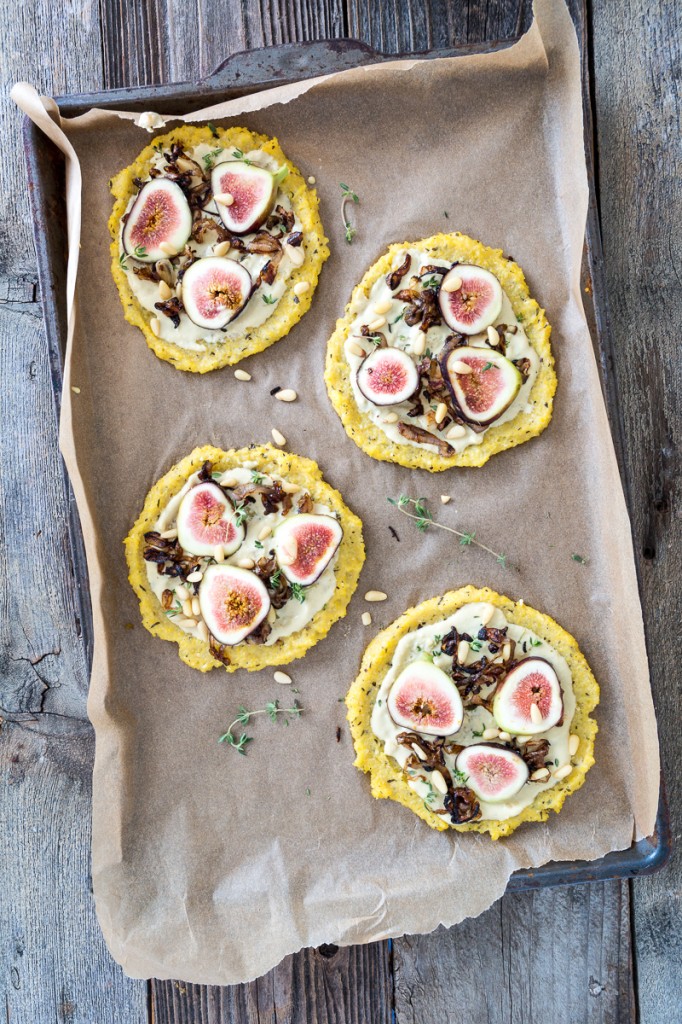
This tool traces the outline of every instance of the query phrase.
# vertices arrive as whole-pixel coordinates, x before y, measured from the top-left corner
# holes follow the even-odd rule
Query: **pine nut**
[[[412,350],[413,354],[417,355],[421,355],[424,353],[426,346],[426,337],[424,333],[420,332],[418,338],[413,341],[412,346]]]
[[[461,289],[463,281],[460,277],[456,276],[445,282],[442,286],[443,290],[449,293],[457,291]]]
[[[197,625],[198,634],[201,641],[207,642],[209,637],[209,633],[207,625],[204,621],[200,621]]]
[[[274,671],[274,678],[275,682],[283,685],[287,685],[292,683],[292,678],[286,673],[282,671]]]
[[[350,341],[348,344],[348,350],[355,355],[365,359],[366,352],[358,343],[354,341]]]
[[[500,734],[499,728],[488,728],[483,731],[482,736],[483,739],[488,740],[498,738]]]
[[[383,592],[375,590],[369,590],[365,595],[365,600],[369,602],[381,602],[387,600],[387,594]]]
[[[238,561],[239,567],[246,569],[252,569],[255,565],[254,559],[248,558],[243,558]]]
[[[537,770],[533,772],[530,776],[530,781],[543,781],[549,778],[550,773],[548,769],[545,767]]]
[[[80,388],[76,386],[72,386],[71,388],[72,392],[76,394],[80,394],[81,393],[81,389]]]
[[[161,323],[158,317],[151,318],[149,326],[153,334],[158,337],[160,336],[161,327]]]
[[[251,380],[252,378],[251,374],[246,371],[242,369],[238,369],[234,371],[234,376],[237,380],[246,382]]]
[[[233,205],[234,201],[234,196],[228,192],[223,193],[219,193],[214,195],[215,202],[221,205],[228,206]]]
[[[187,576],[187,581],[191,583],[200,582],[202,578],[202,574],[201,570],[196,570]]]
[[[458,644],[457,649],[457,661],[460,663],[464,663],[469,653],[470,648],[468,642],[462,639]]]
[[[437,425],[441,424],[448,414],[447,405],[441,402],[437,406],[435,413],[435,421]]]
[[[192,600],[188,598],[182,602],[182,612],[185,617],[189,618],[193,617]]]
[[[185,628],[189,629],[193,629],[197,627],[198,623],[194,618],[186,618],[183,624]]]
[[[516,743],[520,745],[524,745],[533,737],[525,735],[516,735]]]
[[[492,619],[495,613],[495,606],[489,605],[482,612],[480,617],[480,621],[482,626],[487,626]]]
[[[442,794],[446,794],[448,790],[446,781],[441,772],[437,769],[430,774],[430,780],[436,789]]]
[[[511,652],[511,644],[507,642],[503,645],[502,652],[502,656],[504,661],[510,660]]]
[[[390,298],[386,298],[375,303],[373,308],[375,313],[379,316],[381,316],[386,313],[390,310],[392,304],[392,300]]]
[[[285,402],[292,402],[296,400],[298,396],[296,391],[292,389],[282,389],[276,393],[275,398],[280,401]]]
[[[171,244],[167,242],[161,242],[158,247],[162,252],[169,256],[173,256],[177,254],[177,248]]]
[[[472,368],[467,363],[462,360],[457,360],[452,363],[451,367],[452,371],[458,374],[463,375],[467,375],[472,373]]]
[[[268,623],[271,625],[275,622],[277,617],[275,609],[271,607],[268,613],[267,618]]]
[[[201,611],[198,597],[194,596],[191,601],[191,606],[192,616],[197,619],[201,616]]]
[[[466,435],[466,429],[463,425],[459,424],[454,424],[448,431],[446,435],[446,439],[454,439],[462,437]]]
[[[296,493],[301,489],[299,485],[290,481],[281,481],[281,487],[284,492],[290,494]]]
[[[427,756],[425,753],[416,743],[411,744],[412,749],[420,760],[425,760]]]
[[[398,413],[392,412],[386,415],[383,419],[383,422],[387,424],[396,423],[399,419]]]
[[[160,299],[164,301],[169,299],[173,296],[173,291],[167,283],[163,280],[161,280],[158,287]]]
[[[305,253],[302,246],[298,247],[291,246],[289,243],[285,242],[283,246],[283,251],[289,258],[294,266],[301,266],[305,259]]]
[[[506,333],[510,335],[514,335],[516,334],[518,330],[518,326],[515,324],[506,327]]]
[[[506,742],[510,741],[511,740],[511,736],[508,732],[504,731],[500,731],[498,737],[501,741]]]
[[[308,176],[307,180],[310,185],[314,185],[316,183],[316,179],[313,175],[309,175],[311,176]]]
[[[371,614],[367,611],[364,611],[361,618],[363,626],[369,626],[372,622]]]
[[[281,564],[287,565],[291,565],[296,561],[297,553],[297,544],[294,538],[292,536],[287,543],[280,544],[280,549],[278,559]]]
[[[266,524],[261,529],[258,534],[258,540],[263,541],[271,535],[272,531],[271,527]]]
[[[309,291],[310,285],[308,281],[301,280],[295,284],[293,290],[295,295],[300,296],[304,294]]]
[[[174,595],[181,604],[188,600],[189,596],[189,592],[187,588],[180,584],[175,590]]]
[[[236,487],[239,482],[237,476],[229,476],[223,475],[220,482],[223,487],[232,488]]]
[[[573,765],[567,764],[557,769],[553,774],[553,777],[557,780],[561,780],[569,776],[573,769]]]
[[[449,495],[441,495],[440,498],[441,503],[444,505],[448,504],[451,500],[451,496]]]
[[[494,326],[490,325],[487,329],[487,334],[488,340],[491,346],[498,346],[500,339],[499,333]]]
[[[578,750],[580,742],[580,738],[577,734],[572,734],[569,739],[569,753],[571,757],[575,756]]]
[[[229,241],[223,241],[216,244],[213,248],[213,255],[218,256],[223,256],[227,254],[231,246]]]
[[[161,539],[174,539],[178,537],[178,532],[176,528],[172,528],[167,530],[160,533]]]
[[[530,707],[530,717],[533,724],[538,725],[542,724],[543,718],[541,711],[536,703],[532,703]]]
[[[376,331],[383,327],[386,323],[386,319],[384,316],[380,316],[373,321],[367,326],[370,331]]]
[[[280,431],[273,427],[271,434],[273,439],[276,444],[282,446],[286,444],[286,438],[282,435]]]
[[[225,554],[223,546],[219,544],[214,550],[214,558],[217,563],[221,563],[224,562]]]

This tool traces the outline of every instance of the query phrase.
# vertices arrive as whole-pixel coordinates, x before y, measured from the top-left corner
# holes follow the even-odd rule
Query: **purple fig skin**
[[[382,407],[400,404],[408,400],[419,391],[420,383],[418,371],[410,358],[400,350],[388,347],[376,349],[368,354],[358,368],[356,376],[358,388],[365,398],[373,404]],[[405,383],[394,391],[390,391],[388,381],[383,392],[375,390],[369,386],[371,373],[376,373],[380,370],[382,362],[392,361],[405,378]],[[378,401],[378,399],[386,396],[387,401]],[[408,394],[407,387],[411,387]]]
[[[563,695],[560,682],[553,666],[545,659],[533,656],[517,663],[505,677],[498,688],[493,701],[493,712],[497,721],[506,731],[521,735],[527,734],[537,735],[563,723],[564,711]],[[536,725],[529,718],[516,724],[509,720],[505,722],[502,701],[506,699],[512,690],[525,680],[522,674],[535,664],[539,666],[539,674],[544,674],[549,684],[551,696],[548,707],[554,714],[546,714],[547,709],[541,708],[543,715],[543,723]],[[556,714],[557,708],[552,706],[558,701],[558,718]],[[529,694],[527,704],[533,703]]]
[[[518,386],[505,406],[488,419],[478,416],[474,418],[467,411],[460,400],[457,394],[448,365],[449,361],[463,358],[463,362],[469,362],[473,358],[469,353],[476,352],[475,359],[485,364],[491,361],[496,368],[495,359],[500,357],[495,353],[484,348],[474,350],[467,347],[452,347],[446,346],[440,355],[439,362],[442,376],[452,397],[453,404],[464,420],[476,427],[486,427],[495,422],[508,409],[518,394],[522,381],[520,373],[516,369]],[[476,371],[470,377],[477,376]],[[462,351],[463,357],[457,354]]]
[[[343,537],[343,531],[336,518],[324,514],[304,513],[282,523],[275,532],[275,540],[276,556],[279,543],[290,535],[296,540],[297,548],[296,560],[292,564],[282,565],[282,571],[289,581],[307,587],[316,582],[328,566],[337,551]]]
[[[227,257],[208,256],[198,260],[186,270],[182,280],[182,295],[184,308],[189,319],[198,326],[210,330],[222,330],[235,321],[246,306],[254,290],[253,281],[249,273],[243,265]],[[207,302],[206,282],[212,271],[215,273],[217,283],[222,275],[223,282],[229,282],[231,276],[238,288],[238,292],[241,297],[241,303],[236,309],[226,306],[220,315],[212,319],[202,312],[201,302]],[[203,281],[200,275],[204,275]]]
[[[241,161],[224,161],[216,165],[212,173],[212,185],[214,194],[229,192],[235,200],[231,206],[216,204],[225,227],[237,235],[244,235],[255,231],[264,224],[274,207],[277,193],[277,178],[270,171],[256,165],[248,165]],[[260,194],[255,195],[253,190],[257,181]]]
[[[151,263],[167,256],[158,246],[162,243],[167,242],[180,232],[179,240],[176,244],[177,251],[181,252],[191,235],[192,217],[186,196],[177,184],[165,178],[156,178],[144,183],[126,217],[121,237],[121,244],[125,253],[140,262]],[[147,208],[147,214],[156,217],[160,222],[155,232],[140,227],[138,220]]]
[[[495,744],[477,743],[466,747],[457,755],[456,768],[468,776],[467,785],[479,798],[490,803],[503,802],[511,798],[522,789],[529,777],[529,770],[522,757],[515,752]],[[507,785],[491,789],[490,781],[485,778],[481,765],[487,759],[497,761],[497,771],[503,770],[508,780]],[[477,758],[479,762],[478,768],[475,764]]]
[[[407,666],[399,675],[389,691],[387,706],[390,715],[397,724],[427,735],[444,736],[453,735],[461,729],[464,713],[461,698],[452,680],[441,670],[429,662],[418,662]]]

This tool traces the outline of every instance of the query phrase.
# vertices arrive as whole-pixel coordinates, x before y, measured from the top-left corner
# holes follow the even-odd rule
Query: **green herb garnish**
[[[266,714],[271,722],[275,722],[278,716],[283,714],[298,718],[301,714],[303,709],[296,700],[291,708],[280,708],[279,701],[275,700],[266,704],[264,708],[250,711],[240,705],[235,720],[230,725],[225,733],[219,737],[219,742],[224,742],[231,746],[241,754],[246,754],[246,745],[254,739],[243,731],[237,737],[233,731],[237,725],[245,726],[249,723],[250,719],[257,715]]]
[[[300,603],[304,603],[306,599],[305,591],[303,587],[299,584],[293,581],[290,585],[293,597]]]
[[[262,297],[264,302],[269,305],[275,304],[276,300],[275,296],[263,294]]]
[[[456,535],[460,540],[460,546],[468,546],[473,545],[491,554],[499,564],[507,568],[507,556],[496,552],[476,539],[475,531],[464,532],[435,521],[425,504],[426,499],[422,498],[415,499],[402,494],[397,500],[388,496],[387,501],[398,509],[402,514],[415,521],[418,530],[423,533],[431,527],[436,527]],[[409,506],[414,507],[414,513],[409,511]]]
[[[589,559],[579,554],[573,553],[571,556],[572,560],[580,564],[585,565],[589,564]]]
[[[236,159],[241,161],[248,165],[250,165],[254,162],[246,157],[241,149],[237,148],[234,149],[232,154]]]

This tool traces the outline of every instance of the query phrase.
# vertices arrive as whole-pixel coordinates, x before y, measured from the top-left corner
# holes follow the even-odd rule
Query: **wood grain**
[[[630,1],[617,5],[601,2],[595,4],[593,37],[596,129],[602,228],[611,317],[616,345],[615,371],[626,440],[624,458],[651,668],[674,836],[679,840],[682,811],[682,751],[679,740],[680,666],[678,634],[682,613],[682,520],[680,516],[682,477],[680,400],[682,377],[679,343],[682,313],[682,183],[680,42],[682,38],[682,9],[663,0],[646,4]],[[678,842],[667,870],[633,884],[634,933],[637,947],[636,971],[641,1024],[682,1019],[682,855]]]

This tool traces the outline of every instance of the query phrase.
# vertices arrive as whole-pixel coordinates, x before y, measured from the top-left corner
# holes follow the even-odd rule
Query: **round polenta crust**
[[[371,794],[376,798],[390,798],[406,806],[433,828],[442,831],[452,827],[461,832],[488,832],[493,840],[509,835],[525,821],[546,821],[551,810],[559,812],[567,796],[581,787],[588,770],[594,763],[594,740],[599,726],[589,715],[599,702],[599,687],[575,639],[550,617],[520,602],[516,602],[487,588],[479,589],[469,585],[409,609],[371,641],[365,652],[359,674],[346,695],[347,714],[357,756],[354,765],[371,775]],[[382,742],[372,733],[371,718],[376,696],[401,638],[421,627],[447,618],[464,605],[475,602],[489,602],[501,609],[510,623],[528,628],[554,647],[566,660],[572,675],[576,706],[571,732],[579,736],[580,741],[571,774],[550,789],[540,792],[530,805],[513,817],[499,821],[490,819],[459,825],[452,824],[428,809],[422,800],[408,784],[406,774],[396,762],[384,753]]]
[[[124,542],[130,582],[139,600],[143,624],[152,635],[178,643],[180,660],[203,673],[222,666],[229,672],[241,669],[256,671],[265,667],[285,664],[304,655],[306,651],[324,637],[335,622],[344,616],[356,587],[365,556],[361,521],[345,504],[340,494],[324,481],[319,466],[312,460],[266,445],[226,451],[208,445],[198,448],[171,468],[150,490],[141,513]],[[230,665],[224,665],[211,655],[208,643],[186,633],[164,615],[157,597],[150,589],[143,552],[145,545],[144,534],[153,529],[160,513],[193,473],[197,472],[208,459],[216,471],[222,472],[242,466],[245,461],[262,474],[275,474],[308,490],[315,502],[323,503],[338,515],[343,532],[335,569],[336,585],[331,599],[313,617],[302,630],[280,639],[270,646],[241,644],[230,648]]]
[[[456,231],[450,234],[441,233],[417,242],[394,243],[366,273],[354,290],[343,317],[339,319],[327,347],[325,379],[330,399],[349,437],[366,453],[377,460],[397,463],[408,468],[423,468],[433,472],[457,466],[483,466],[492,455],[520,444],[541,433],[550,422],[557,381],[549,339],[551,330],[542,308],[531,298],[522,269],[499,250],[492,249]],[[364,413],[359,410],[352,391],[344,346],[362,300],[367,300],[374,283],[390,272],[396,255],[408,248],[415,248],[436,259],[472,264],[489,271],[497,277],[540,360],[538,374],[529,393],[530,411],[520,411],[512,420],[487,429],[480,445],[470,445],[461,452],[448,457],[413,445],[395,443]]]
[[[141,330],[150,349],[160,358],[182,370],[203,373],[228,365],[232,365],[251,355],[263,351],[286,335],[310,307],[322,265],[330,254],[319,215],[319,205],[316,191],[309,188],[298,169],[286,158],[277,141],[240,127],[219,128],[181,126],[157,137],[142,151],[134,163],[117,174],[109,185],[116,200],[109,222],[111,237],[112,274],[122,302],[126,320]],[[279,189],[286,193],[301,224],[305,258],[300,267],[294,267],[287,281],[287,288],[272,314],[264,323],[249,329],[241,337],[221,343],[208,343],[205,352],[192,352],[156,336],[150,326],[154,314],[142,306],[133,293],[124,270],[119,261],[120,222],[131,198],[137,191],[133,179],[148,177],[153,157],[157,156],[159,144],[165,150],[177,142],[188,148],[205,143],[248,151],[257,147],[288,169],[289,173]],[[292,288],[303,280],[311,286],[302,295],[296,296]]]

